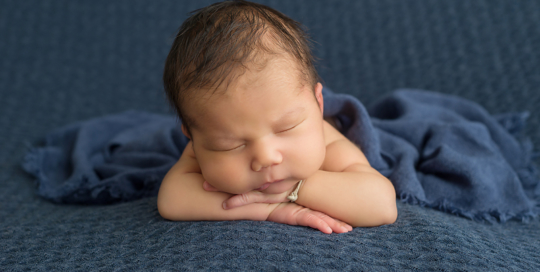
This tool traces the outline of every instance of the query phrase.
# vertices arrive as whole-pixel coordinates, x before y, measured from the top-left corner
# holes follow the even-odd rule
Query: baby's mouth
[[[260,187],[254,190],[264,191],[263,190],[267,189],[270,185],[281,182],[282,181],[284,180],[282,179],[280,180],[278,180],[270,182],[265,183]]]

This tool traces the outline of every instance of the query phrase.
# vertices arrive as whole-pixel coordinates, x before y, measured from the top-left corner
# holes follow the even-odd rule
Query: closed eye
[[[230,149],[220,150],[216,150],[219,151],[224,152],[228,151],[232,151],[240,148],[244,146],[245,146],[245,144],[241,144],[243,145],[240,145]]]
[[[301,122],[293,126],[284,130],[277,132],[280,133],[281,133],[289,131],[295,128],[301,124],[302,123],[303,123],[304,120],[301,121]]]

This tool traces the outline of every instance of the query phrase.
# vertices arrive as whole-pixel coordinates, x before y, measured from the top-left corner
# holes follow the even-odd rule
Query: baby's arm
[[[330,139],[322,169],[306,180],[299,192],[298,204],[324,213],[355,226],[375,226],[394,223],[397,217],[396,199],[395,190],[392,184],[387,178],[371,167],[360,149],[353,144],[334,128],[325,122],[325,137]]]
[[[243,219],[254,220],[265,220],[270,212],[275,208],[275,204],[259,203],[255,203],[241,207],[237,210],[229,210],[225,212],[222,207],[222,202],[232,195],[221,192],[207,192],[202,189],[203,178],[201,174],[197,172],[198,165],[194,159],[185,152],[180,159],[169,171],[163,180],[159,191],[157,204],[158,210],[163,217],[170,220],[183,220],[187,221],[194,220],[239,220]],[[192,147],[188,146],[186,150]]]
[[[203,189],[204,180],[190,142],[185,149],[180,159],[169,171],[162,182],[158,196],[158,210],[161,216],[170,220],[187,221],[210,220],[251,220],[262,221],[266,220],[293,225],[307,226],[318,229],[326,233],[337,232],[346,232],[341,228],[346,225],[349,231],[349,226],[322,213],[291,203],[253,203],[229,210],[222,209],[222,203],[233,195],[221,192],[210,192]],[[274,216],[269,217],[270,213]]]

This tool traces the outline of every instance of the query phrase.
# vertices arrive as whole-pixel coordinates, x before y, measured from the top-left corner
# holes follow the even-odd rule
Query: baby
[[[324,108],[322,90],[306,36],[298,23],[269,7],[244,1],[219,2],[199,10],[183,23],[166,61],[164,79],[166,93],[182,121],[182,131],[190,140],[181,157],[164,178],[158,196],[158,210],[162,217],[172,220],[265,220],[286,224],[308,226],[326,233],[345,233],[358,226],[378,226],[395,222],[397,215],[395,190],[390,181],[371,167],[361,150],[323,119]]]

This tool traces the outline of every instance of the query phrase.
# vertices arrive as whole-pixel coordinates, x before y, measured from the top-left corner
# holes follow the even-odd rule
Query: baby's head
[[[314,64],[307,37],[297,22],[266,6],[243,1],[216,3],[198,11],[183,23],[171,49],[165,65],[164,82],[167,96],[182,120],[184,133],[190,138],[204,178],[217,189],[231,193],[242,193],[256,189],[270,193],[285,192],[299,180],[307,178],[320,168],[325,156],[322,113],[323,109],[322,88]]]

